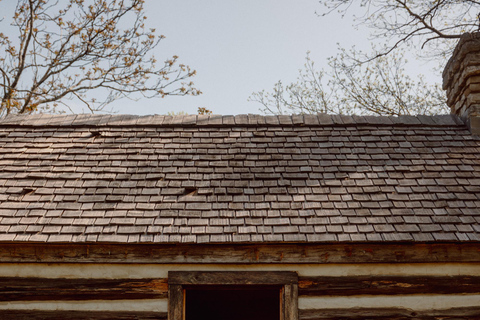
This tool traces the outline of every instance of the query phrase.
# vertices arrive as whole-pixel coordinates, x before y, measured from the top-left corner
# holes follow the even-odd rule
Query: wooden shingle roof
[[[480,241],[480,139],[472,135],[456,116],[361,117],[320,115],[276,116],[241,115],[237,116],[177,116],[73,115],[63,116],[33,115],[29,116],[11,116],[0,120],[0,242],[144,243],[353,242],[383,242]]]

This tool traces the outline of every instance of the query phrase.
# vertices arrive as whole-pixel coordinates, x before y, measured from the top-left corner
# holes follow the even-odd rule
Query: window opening
[[[169,271],[168,278],[169,320],[261,320],[298,320],[298,276],[295,272],[273,271],[230,272],[182,271]]]
[[[273,320],[280,320],[280,303],[281,287],[275,286],[194,286],[185,288],[185,320]]]

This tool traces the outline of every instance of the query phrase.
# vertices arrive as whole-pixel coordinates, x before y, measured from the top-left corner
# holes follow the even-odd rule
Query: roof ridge
[[[53,126],[116,126],[120,127],[135,126],[343,126],[360,125],[393,126],[451,126],[464,125],[463,121],[455,115],[441,115],[429,116],[425,115],[411,116],[407,115],[399,116],[360,116],[319,114],[313,115],[260,115],[254,114],[226,115],[180,115],[176,116],[162,115],[148,115],[144,116],[123,114],[117,115],[87,114],[65,115],[37,114],[33,115],[9,115],[0,119],[0,126],[32,126],[36,127]]]

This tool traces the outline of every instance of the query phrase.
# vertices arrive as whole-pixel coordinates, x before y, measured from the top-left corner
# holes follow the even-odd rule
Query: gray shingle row
[[[0,120],[0,241],[65,242],[141,242],[172,243],[386,241],[478,241],[480,233],[480,141],[454,116],[411,117],[303,116],[150,116],[73,115],[69,116],[35,115],[31,116],[11,116]]]

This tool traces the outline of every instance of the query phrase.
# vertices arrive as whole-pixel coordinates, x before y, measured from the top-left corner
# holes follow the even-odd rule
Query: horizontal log
[[[0,319],[17,320],[63,320],[67,319],[72,320],[117,320],[167,320],[168,316],[166,312],[121,312],[77,311],[42,311],[36,310],[32,311],[18,310],[0,310]]]
[[[191,285],[277,285],[296,284],[298,281],[298,277],[295,272],[281,271],[270,271],[264,272],[260,271],[230,272],[216,272],[188,271],[184,272],[170,271],[168,274],[168,284]]]
[[[233,245],[202,245],[198,244],[180,245],[134,244],[21,244],[5,243],[0,245],[0,262],[93,263],[229,263],[244,264],[267,263],[364,263],[431,262],[480,262],[480,246],[475,243],[444,243],[426,244],[400,243],[395,244],[387,243],[331,244],[255,244]]]
[[[299,296],[319,296],[326,295],[339,296],[362,295],[388,295],[411,294],[441,294],[480,293],[480,277],[466,276],[350,276],[346,277],[299,277]]]
[[[281,285],[297,283],[297,277],[295,272],[169,272],[169,279],[57,279],[6,277],[0,277],[0,301],[90,300],[152,299],[158,299],[167,298],[168,284],[215,285]],[[466,276],[365,276],[325,277],[298,277],[299,296],[327,296],[378,295],[423,294],[480,294],[480,277]]]
[[[470,307],[468,308],[458,308],[443,310],[413,311],[408,309],[392,308],[363,308],[341,309],[325,309],[303,310],[299,310],[299,320],[362,320],[366,319],[373,320],[383,320],[387,319],[392,320],[476,320],[480,319],[480,307]]]
[[[59,279],[30,278],[2,277],[0,280],[0,301],[21,301],[70,300],[112,300],[135,299],[153,299],[166,298],[168,290],[167,279]]]

